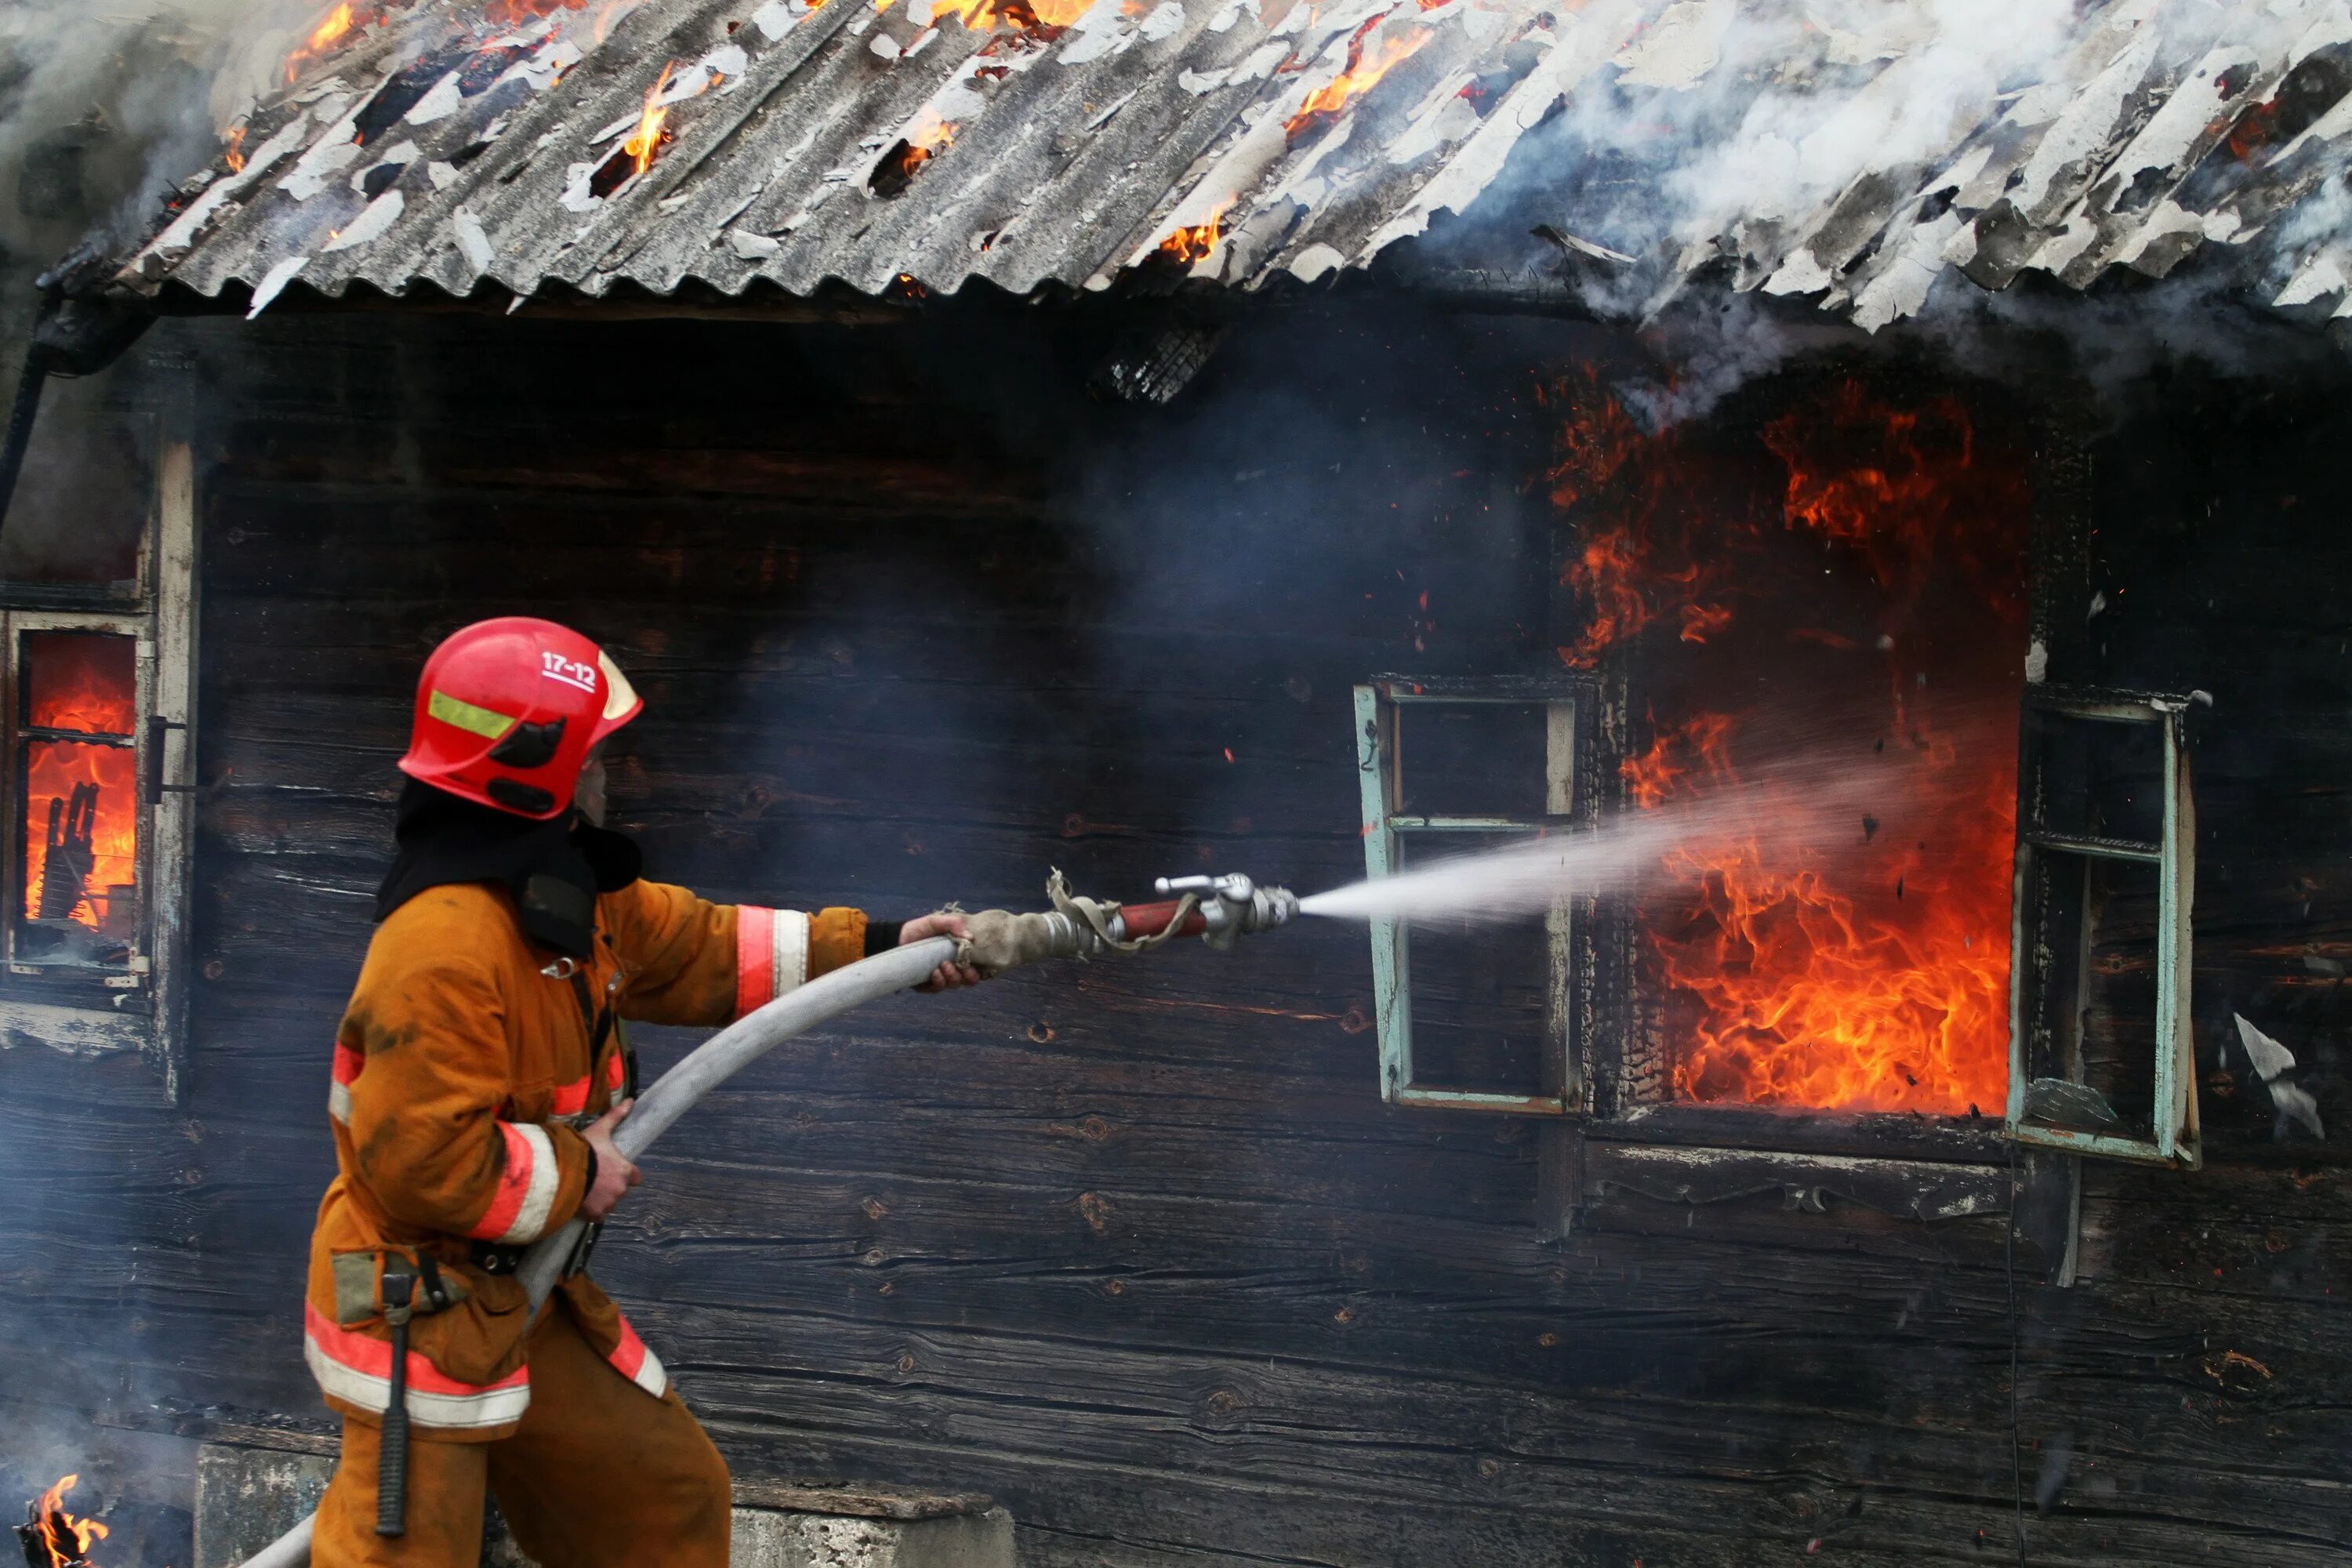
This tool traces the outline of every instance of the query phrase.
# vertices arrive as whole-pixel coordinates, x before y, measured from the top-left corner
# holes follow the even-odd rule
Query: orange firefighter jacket
[[[579,1131],[614,1102],[625,1079],[625,1041],[610,1028],[593,1061],[591,1008],[652,1023],[719,1026],[863,953],[866,915],[842,908],[815,914],[711,904],[679,888],[641,881],[597,898],[593,953],[583,961],[555,959],[526,940],[508,890],[490,882],[435,886],[410,899],[379,924],[336,1038],[330,1103],[339,1166],[313,1230],[306,1306],[306,1358],[332,1409],[373,1422],[388,1405],[392,1333],[381,1314],[383,1255],[436,1261],[450,1304],[411,1321],[406,1399],[413,1425],[442,1439],[488,1441],[511,1433],[530,1400],[525,1290],[510,1274],[488,1272],[474,1261],[476,1242],[525,1247],[573,1218],[588,1183],[589,1150]],[[667,1385],[661,1364],[593,1280],[577,1273],[560,1290],[592,1345],[624,1374],[657,1397]]]

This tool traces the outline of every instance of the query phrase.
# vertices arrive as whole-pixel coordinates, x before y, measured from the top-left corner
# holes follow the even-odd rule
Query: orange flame
[[[290,83],[296,80],[304,63],[319,58],[362,24],[363,20],[352,0],[341,0],[313,28],[304,42],[289,54],[286,66],[286,79]]]
[[[482,14],[488,22],[502,26],[513,26],[544,18],[559,9],[580,10],[584,9],[587,0],[488,0]]]
[[[97,802],[89,825],[89,862],[80,896],[67,917],[94,931],[130,916],[130,908],[114,909],[115,889],[133,887],[137,862],[137,769],[133,746],[64,738],[80,734],[128,742],[136,729],[134,647],[126,637],[73,633],[37,633],[26,636],[27,727],[54,733],[26,741],[25,917],[39,916],[52,804],[58,802],[61,823],[69,812],[77,786],[95,786]]]
[[[1181,263],[1191,264],[1206,258],[1222,240],[1222,218],[1233,204],[1231,197],[1215,209],[1204,223],[1175,227],[1160,244],[1158,250]]]
[[[878,196],[894,197],[902,194],[914,177],[929,161],[952,142],[960,128],[958,123],[931,119],[929,122],[894,144],[885,153],[869,177],[869,186]]]
[[[1363,58],[1368,34],[1384,16],[1377,16],[1361,26],[1349,42],[1343,71],[1331,82],[1309,93],[1297,112],[1285,125],[1286,141],[1293,142],[1335,121],[1347,103],[1376,85],[1387,74],[1435,37],[1433,28],[1414,28],[1400,36],[1385,36],[1370,60]]]
[[[2010,965],[2008,851],[2013,828],[2014,755],[1996,742],[1986,750],[1998,768],[1951,761],[1931,771],[1925,788],[1937,798],[1938,847],[1923,841],[1899,849],[1866,880],[1852,866],[1774,863],[1752,838],[1692,845],[1667,856],[1667,867],[1690,885],[1683,903],[1645,932],[1664,984],[1693,1007],[1692,1039],[1673,1070],[1677,1096],[1701,1101],[1950,1113],[1999,1103],[2005,1091]]]
[[[1892,407],[1852,383],[1760,427],[1761,447],[1786,472],[1768,510],[1741,464],[1711,461],[1711,440],[1676,434],[1643,437],[1591,377],[1546,389],[1572,416],[1549,478],[1556,500],[1580,515],[1585,534],[1562,574],[1590,607],[1587,631],[1560,656],[1581,668],[1655,626],[1675,630],[1639,667],[1658,694],[1649,748],[1620,764],[1625,799],[1643,810],[1725,789],[1773,753],[1771,724],[1797,707],[1817,726],[1855,717],[1865,765],[1890,770],[1884,822],[1860,812],[1851,845],[1763,842],[1745,829],[1703,835],[1667,856],[1668,888],[1635,909],[1646,976],[1675,1053],[1670,1078],[1675,1098],[1703,1102],[1950,1113],[2000,1104],[2006,1090],[2011,868],[2016,782],[2015,713],[2023,621],[2022,521],[2030,508],[2020,464],[1989,458],[1956,399]],[[1882,629],[1870,640],[1801,624],[1842,609]],[[1717,706],[1724,693],[1755,689],[1761,672],[1776,698],[1733,711]],[[1734,618],[1733,589],[1759,613]]]
[[[669,106],[658,102],[675,73],[676,60],[665,64],[656,81],[647,92],[637,128],[624,143],[623,153],[635,161],[636,174],[643,174],[650,165],[662,141],[663,129],[669,113]]]
[[[42,1494],[31,1508],[32,1522],[23,1528],[28,1549],[36,1544],[47,1552],[49,1562],[44,1568],[74,1568],[87,1562],[89,1548],[110,1534],[105,1524],[70,1515],[63,1507],[63,1496],[79,1483],[79,1474],[67,1475]]]
[[[1003,23],[1017,32],[1054,32],[1073,26],[1091,9],[1096,0],[936,0],[929,20],[933,26],[952,16],[969,30],[981,31]],[[878,0],[886,7],[889,0]]]
[[[1703,498],[1686,482],[1693,462],[1675,433],[1644,436],[1620,402],[1600,387],[1596,373],[1589,370],[1580,377],[1538,389],[1539,401],[1562,405],[1569,417],[1559,439],[1559,458],[1546,473],[1555,505],[1570,512],[1604,495],[1612,502],[1605,516],[1587,519],[1583,541],[1560,574],[1564,584],[1575,590],[1589,610],[1585,628],[1575,642],[1556,651],[1570,668],[1592,668],[1605,652],[1661,619],[1679,625],[1681,640],[1703,644],[1732,625],[1733,614],[1727,601],[1735,577]]]
[[[1678,726],[1657,729],[1651,747],[1642,756],[1628,758],[1620,764],[1620,774],[1626,782],[1629,799],[1642,809],[1653,809],[1697,783],[1719,782],[1733,775],[1726,747],[1733,726],[1727,715],[1704,712]],[[1677,752],[1696,755],[1701,771],[1698,781],[1692,780],[1692,766],[1676,761]]]
[[[230,133],[224,151],[224,161],[228,172],[233,174],[241,173],[247,163],[247,159],[241,149],[250,127],[240,122]]]

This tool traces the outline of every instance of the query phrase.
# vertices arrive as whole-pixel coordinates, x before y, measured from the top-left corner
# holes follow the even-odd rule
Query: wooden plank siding
[[[1369,958],[1360,929],[1311,922],[1240,949],[1025,973],[972,994],[882,1004],[779,1051],[673,1134],[599,1249],[596,1265],[741,1473],[992,1491],[1015,1513],[1027,1563],[1738,1565],[1816,1556],[1867,1563],[2011,1562],[2012,1352],[2034,1563],[2333,1563],[2352,1543],[2352,1100],[2339,1063],[2352,1014],[2305,957],[2352,961],[2351,664],[2342,417],[2188,385],[2095,443],[2096,571],[2110,603],[2069,678],[2212,691],[2199,745],[2198,1018],[2209,1168],[2087,1172],[2080,1283],[2011,1292],[2000,1215],[1921,1224],[1849,1205],[1790,1213],[1777,1193],[1696,1205],[1630,1198],[1557,1242],[1541,1238],[1531,1122],[1383,1108],[1375,1083]],[[1049,865],[1108,897],[1145,895],[1153,874],[1238,868],[1310,891],[1360,874],[1348,687],[1375,670],[1541,673],[1559,548],[1539,483],[1549,432],[1528,392],[1538,363],[1591,350],[1580,329],[1389,310],[1302,311],[1237,331],[1203,384],[1164,411],[1096,405],[1081,390],[1097,329],[972,311],[898,330],[500,323],[322,316],[166,329],[202,377],[198,905],[187,1099],[172,1107],[135,1064],[0,1051],[0,1148],[39,1201],[0,1205],[0,1329],[38,1354],[5,1397],[51,1425],[178,1430],[319,1414],[298,1350],[302,1248],[331,1157],[324,1114],[328,1039],[368,934],[415,668],[438,635],[491,613],[548,614],[607,639],[649,703],[619,756],[613,795],[656,872],[717,896],[913,914],[943,900],[1034,908]],[[2313,1062],[2329,1141],[2274,1142],[2266,1092],[2217,1058],[2237,1010]],[[643,1032],[656,1070],[693,1037]]]

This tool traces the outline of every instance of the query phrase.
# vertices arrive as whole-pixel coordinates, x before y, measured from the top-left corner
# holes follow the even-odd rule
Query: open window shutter
[[[2190,1166],[2200,1163],[2189,1000],[2195,818],[2182,723],[2190,699],[2157,694],[2040,686],[2028,689],[2021,735],[2015,890],[2009,1134],[2020,1142],[2101,1157]]]

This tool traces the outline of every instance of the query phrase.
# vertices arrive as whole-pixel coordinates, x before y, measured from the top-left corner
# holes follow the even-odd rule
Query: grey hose
[[[856,1006],[921,984],[938,965],[954,956],[959,944],[951,938],[935,937],[902,946],[831,972],[773,1000],[707,1040],[647,1089],[614,1136],[614,1146],[632,1162],[709,1091],[773,1047]],[[585,1226],[576,1218],[554,1235],[530,1247],[518,1271],[534,1310],[546,1300]],[[243,1568],[303,1568],[309,1562],[315,1515],[309,1517],[244,1563]]]
[[[642,1095],[613,1137],[615,1149],[633,1162],[705,1095],[776,1046],[857,1006],[921,984],[940,963],[954,956],[958,943],[950,937],[932,937],[870,957],[824,974],[775,999],[712,1037],[664,1075]],[[534,1312],[551,1291],[587,1224],[575,1217],[558,1232],[532,1245],[517,1271]]]

